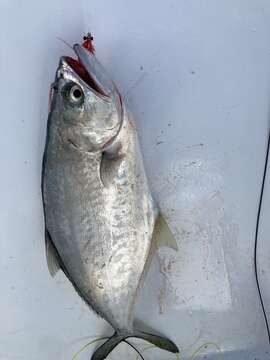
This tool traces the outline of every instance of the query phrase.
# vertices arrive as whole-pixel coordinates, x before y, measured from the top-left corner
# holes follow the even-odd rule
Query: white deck
[[[206,342],[218,344],[222,353],[212,346],[204,350],[207,359],[265,360],[270,358],[270,350],[265,323],[255,280],[253,259],[256,219],[269,124],[270,76],[270,3],[266,0],[200,0],[145,1],[103,0],[14,1],[3,0],[0,5],[1,53],[1,130],[0,153],[1,174],[0,233],[0,263],[1,283],[0,312],[0,359],[45,360],[71,360],[73,354],[88,341],[88,337],[109,334],[111,330],[102,319],[97,318],[82,302],[62,274],[51,280],[46,267],[43,236],[43,220],[40,187],[41,160],[45,138],[49,84],[53,79],[59,57],[70,51],[57,37],[73,44],[88,30],[94,33],[97,56],[112,75],[135,119],[142,145],[147,171],[154,195],[175,233],[179,246],[179,253],[162,249],[154,261],[137,308],[138,317],[150,326],[172,338],[182,350],[182,360],[189,358],[194,351]],[[268,175],[258,242],[258,267],[267,314],[270,314],[270,244],[269,239],[270,179]],[[135,359],[137,355],[122,344],[112,355],[111,359]],[[165,352],[150,349],[144,356],[149,360],[168,360],[176,358]],[[78,359],[89,359],[89,350]]]

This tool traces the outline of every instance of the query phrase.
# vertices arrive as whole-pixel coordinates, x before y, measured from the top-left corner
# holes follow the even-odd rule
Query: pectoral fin
[[[53,278],[60,269],[61,268],[59,262],[59,256],[55,247],[53,243],[50,235],[47,229],[45,231],[45,237],[46,253],[47,263],[49,271]]]
[[[100,167],[100,178],[102,182],[105,187],[109,187],[113,182],[117,175],[119,170],[119,166],[121,165],[122,157],[123,156],[119,155],[120,147],[116,146],[117,147],[110,151],[112,152],[106,151],[104,151],[102,155]]]
[[[154,229],[153,234],[153,240],[155,243],[157,248],[164,246],[167,247],[171,248],[177,251],[178,250],[178,246],[176,241],[166,221],[162,215],[163,214],[159,214],[156,220]]]

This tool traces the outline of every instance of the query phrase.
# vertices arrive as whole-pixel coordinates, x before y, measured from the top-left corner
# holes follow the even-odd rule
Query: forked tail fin
[[[168,338],[140,331],[135,331],[134,333],[130,333],[126,334],[122,333],[120,334],[116,333],[97,349],[92,356],[91,360],[102,360],[106,359],[110,352],[121,342],[126,340],[127,338],[134,337],[142,339],[164,350],[174,353],[178,353],[179,351],[178,347],[170,340]]]
[[[144,340],[164,350],[166,350],[173,353],[178,353],[179,351],[178,347],[170,340],[169,339],[165,337],[147,333],[146,332],[138,331],[139,332],[135,332],[132,336],[143,339]]]

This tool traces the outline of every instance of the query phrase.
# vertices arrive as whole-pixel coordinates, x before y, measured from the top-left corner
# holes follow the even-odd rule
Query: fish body
[[[46,232],[46,244],[48,265],[52,274],[61,268],[85,302],[112,325],[115,330],[115,335],[96,351],[92,358],[96,360],[105,359],[109,352],[121,341],[130,336],[140,337],[172,352],[178,352],[177,347],[168,339],[138,331],[133,326],[133,309],[137,293],[149,261],[153,244],[153,235],[159,211],[152,197],[146,177],[135,127],[117,89],[93,54],[80,45],[73,46],[79,60],[66,57],[61,57],[53,87],[51,105],[48,122],[46,143],[43,162],[42,185]]]

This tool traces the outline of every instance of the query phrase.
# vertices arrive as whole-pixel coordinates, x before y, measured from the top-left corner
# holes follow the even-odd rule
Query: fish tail
[[[166,337],[154,334],[152,334],[140,331],[138,331],[132,336],[139,338],[140,338],[164,350],[174,353],[179,353],[179,350],[177,346],[172,341],[167,338]]]
[[[165,337],[161,336],[140,331],[136,331],[133,333],[117,333],[117,332],[102,345],[96,350],[92,356],[91,360],[102,360],[106,359],[109,354],[120,342],[124,341],[128,338],[133,337],[142,339],[164,350],[174,353],[179,353],[179,349],[172,341]]]

